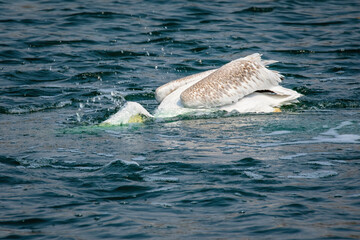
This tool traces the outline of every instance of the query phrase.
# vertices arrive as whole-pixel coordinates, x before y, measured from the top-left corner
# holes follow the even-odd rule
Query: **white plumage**
[[[172,81],[156,89],[156,99],[160,103],[153,116],[138,103],[128,102],[120,111],[102,123],[105,124],[125,124],[130,123],[133,115],[140,114],[147,117],[164,118],[174,117],[179,115],[196,112],[211,112],[221,110],[229,112],[236,111],[240,113],[253,112],[274,112],[280,106],[294,102],[301,95],[295,91],[281,87],[279,84],[283,76],[275,71],[267,69],[266,65],[277,62],[272,60],[262,60],[260,54],[256,53],[246,57],[237,59],[216,69],[203,72]]]

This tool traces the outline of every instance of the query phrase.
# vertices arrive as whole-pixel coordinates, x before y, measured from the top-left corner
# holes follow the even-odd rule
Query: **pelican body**
[[[135,122],[141,122],[147,118],[171,118],[180,115],[192,113],[222,111],[231,112],[235,111],[241,113],[258,113],[279,112],[281,106],[295,102],[302,95],[293,90],[285,88],[279,85],[283,77],[279,72],[267,68],[267,66],[278,61],[271,60],[262,60],[260,53],[256,53],[232,61],[219,68],[195,74],[179,79],[172,81],[157,88],[155,96],[157,101],[160,103],[153,115],[136,102],[128,102],[116,113],[102,123],[103,124],[117,125]]]

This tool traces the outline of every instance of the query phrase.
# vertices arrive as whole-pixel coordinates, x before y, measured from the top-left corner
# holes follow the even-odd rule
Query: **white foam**
[[[306,153],[296,153],[298,154],[283,156],[284,157],[280,157],[280,159],[285,160],[291,160],[291,159],[299,157],[309,155]]]
[[[320,170],[318,171],[306,173],[302,173],[298,175],[292,175],[286,176],[289,178],[307,179],[313,179],[329,177],[338,175],[339,174],[335,171],[329,170]]]
[[[146,192],[150,193],[155,192],[167,191],[175,188],[175,186],[166,186],[168,187],[163,187],[155,189],[152,189]]]
[[[146,157],[140,156],[136,157],[133,157],[132,160],[135,161],[142,161],[146,160]]]
[[[276,131],[266,134],[267,136],[278,135],[288,134],[292,132],[291,131],[283,130],[281,131]]]
[[[262,175],[254,173],[255,172],[245,171],[244,170],[244,174],[249,177],[256,180],[260,180],[264,178]]]
[[[321,133],[317,136],[312,138],[313,139],[307,140],[290,142],[270,143],[260,144],[261,147],[271,147],[275,146],[292,145],[303,144],[324,143],[342,143],[359,144],[360,142],[360,135],[352,134],[339,134],[337,130],[338,130],[346,126],[352,125],[353,123],[349,121],[343,121],[345,122],[341,122],[337,127],[331,128],[325,132]]]
[[[165,207],[163,208],[168,208],[172,207],[172,204],[163,202],[152,202],[151,204],[156,206]]]
[[[343,160],[333,160],[333,162],[340,163],[349,163],[347,161]]]
[[[307,163],[313,165],[327,166],[331,166],[335,165],[330,162],[326,161],[312,161]]]
[[[131,165],[140,166],[139,163],[138,163],[134,161],[129,161],[120,159],[116,159],[116,160],[111,161],[104,166],[105,168],[109,166],[110,166],[115,163],[120,162],[125,165],[129,165],[129,166]]]
[[[73,160],[72,160],[65,160],[64,163],[69,164],[73,164],[77,162]]]
[[[334,137],[327,137],[319,136],[314,138],[315,142],[319,142],[336,143],[360,143],[360,142],[357,141],[360,139],[360,137],[359,135],[351,134],[346,134],[340,135],[342,134],[336,134],[338,135],[334,135]]]
[[[120,161],[126,165],[133,165],[140,166],[139,163],[138,163],[134,161],[120,160]]]
[[[110,157],[114,157],[114,155],[113,154],[103,153],[94,153],[99,156]]]
[[[85,171],[89,171],[98,170],[102,168],[100,167],[75,167],[75,169],[83,170]]]
[[[149,176],[145,178],[146,181],[151,182],[179,182],[179,179],[175,177],[161,177]]]

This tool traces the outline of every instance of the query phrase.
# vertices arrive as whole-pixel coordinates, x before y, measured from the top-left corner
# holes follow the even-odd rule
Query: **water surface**
[[[0,236],[4,239],[296,239],[360,239],[360,234],[360,80],[360,5],[358,1],[211,1],[86,1],[0,1],[0,148]],[[154,121],[144,125],[104,127],[96,126],[119,109],[127,101],[137,101],[153,112],[157,105],[154,96],[155,88],[171,80],[218,67],[232,60],[255,52],[262,53],[264,59],[279,60],[270,68],[281,72],[285,77],[282,85],[300,92],[304,95],[298,103],[283,108],[282,113],[270,114],[212,115],[205,117],[186,117],[173,121]]]

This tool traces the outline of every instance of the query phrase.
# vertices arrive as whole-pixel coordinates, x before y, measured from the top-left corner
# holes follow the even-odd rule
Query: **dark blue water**
[[[20,1],[0,1],[0,236],[4,239],[331,239],[360,239],[360,5],[359,1],[198,1],[53,1]],[[282,85],[304,94],[299,103],[284,107],[281,114],[246,114],[227,116],[189,117],[169,122],[155,122],[129,127],[97,127],[99,123],[115,112],[127,101],[139,102],[151,111],[157,107],[153,92],[157,87],[171,80],[217,67],[230,61],[255,52],[262,53],[264,59],[279,60],[270,67],[286,76]]]

